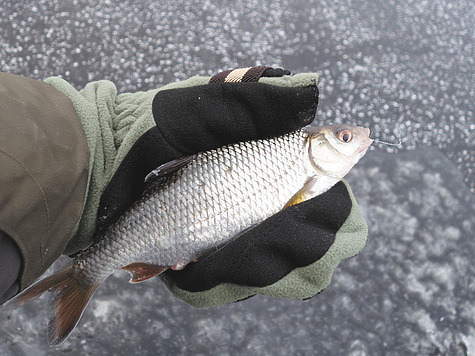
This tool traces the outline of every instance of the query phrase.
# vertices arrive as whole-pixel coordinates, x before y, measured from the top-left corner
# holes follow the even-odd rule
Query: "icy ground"
[[[191,308],[169,294],[158,280],[132,286],[125,273],[112,276],[93,299],[76,331],[66,343],[56,350],[46,347],[45,333],[48,311],[48,295],[12,313],[0,312],[0,355],[58,355],[62,354],[101,355],[209,354],[300,355],[475,355],[475,268],[473,263],[475,212],[473,89],[473,52],[474,4],[470,1],[427,0],[293,1],[182,1],[82,0],[0,1],[0,70],[39,78],[58,74],[80,89],[90,80],[109,79],[122,91],[145,90],[197,74],[210,75],[223,69],[260,64],[282,66],[294,72],[321,71],[319,122],[347,122],[371,127],[376,137],[391,142],[403,141],[400,149],[376,145],[347,177],[366,215],[370,231],[368,243],[360,255],[345,262],[336,270],[332,284],[321,294],[305,302],[256,297],[232,305],[202,310]]]

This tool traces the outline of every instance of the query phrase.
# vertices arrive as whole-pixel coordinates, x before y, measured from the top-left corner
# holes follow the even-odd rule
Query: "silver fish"
[[[48,330],[50,344],[54,346],[62,343],[76,326],[86,306],[97,288],[114,272],[121,269],[127,270],[131,275],[131,283],[141,282],[157,275],[169,268],[180,269],[204,255],[224,245],[245,230],[256,225],[284,208],[309,199],[326,191],[343,178],[365,153],[373,141],[369,138],[370,130],[360,127],[342,125],[317,128],[308,127],[286,135],[270,139],[238,143],[166,163],[149,174],[146,179],[147,187],[143,195],[117,222],[110,226],[101,239],[80,254],[64,269],[34,284],[7,303],[6,308],[13,309],[48,290],[55,290],[54,309],[50,319]]]

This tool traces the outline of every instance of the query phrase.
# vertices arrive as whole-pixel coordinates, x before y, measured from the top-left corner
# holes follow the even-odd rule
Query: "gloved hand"
[[[190,264],[181,271],[168,271],[160,276],[172,293],[194,307],[209,307],[242,300],[257,294],[290,299],[307,299],[322,291],[329,284],[334,270],[341,260],[356,255],[364,246],[367,236],[367,226],[349,186],[343,182],[339,182],[328,191],[310,200],[287,208],[247,231],[223,248],[195,263]]]
[[[72,254],[88,246],[96,232],[102,231],[119,217],[142,193],[144,176],[161,164],[176,158],[240,141],[281,135],[309,124],[314,118],[318,101],[317,74],[305,74],[290,76],[282,70],[257,67],[249,70],[227,71],[211,78],[195,77],[149,92],[117,95],[111,82],[90,83],[81,93],[59,78],[50,78],[46,82],[69,97],[83,128],[90,153],[86,195],[81,203],[83,208],[76,226],[71,229],[71,239],[64,235],[61,243],[56,240],[49,241],[49,245],[63,246],[64,253]],[[216,305],[242,299],[257,293],[290,298],[307,298],[317,293],[327,285],[335,267],[341,259],[355,254],[361,249],[366,237],[366,226],[348,186],[341,183],[320,197],[287,209],[246,233],[219,251],[181,271],[169,272],[162,278],[175,295],[196,306]],[[17,280],[23,290],[51,264],[46,263],[32,272],[24,262],[22,276]],[[61,249],[43,246],[43,252],[51,263],[59,256],[47,252]],[[25,261],[24,248],[19,244]]]

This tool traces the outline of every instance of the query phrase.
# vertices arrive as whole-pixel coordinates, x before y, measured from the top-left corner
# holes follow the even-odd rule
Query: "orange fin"
[[[309,178],[305,183],[302,188],[300,188],[298,192],[294,194],[292,198],[284,205],[284,209],[290,207],[288,206],[296,205],[303,202],[313,198],[316,195],[317,181],[315,178]]]
[[[286,208],[300,203],[306,200],[305,195],[300,191],[299,191],[285,204],[284,208]]]
[[[49,344],[52,346],[58,346],[68,337],[77,324],[94,293],[100,284],[90,284],[85,281],[74,274],[74,270],[71,265],[64,269],[34,284],[9,301],[5,306],[6,309],[15,309],[26,302],[39,296],[46,291],[51,289],[57,293],[53,303],[54,308],[49,321],[48,328]]]
[[[315,183],[315,179],[309,179],[298,192],[294,194],[290,200],[285,204],[284,208],[285,208],[301,203],[314,197],[313,191],[312,189]]]
[[[138,283],[154,277],[160,274],[170,267],[166,266],[161,266],[139,262],[135,262],[121,268],[122,269],[128,271],[131,275],[130,283]]]

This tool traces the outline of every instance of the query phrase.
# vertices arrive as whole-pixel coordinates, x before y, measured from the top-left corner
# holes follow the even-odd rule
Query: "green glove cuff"
[[[70,238],[64,254],[71,254],[85,248],[91,243],[91,239],[95,229],[97,213],[101,195],[122,161],[135,142],[146,132],[155,125],[152,110],[152,101],[158,91],[204,85],[208,84],[210,77],[195,76],[186,80],[169,84],[161,88],[144,92],[117,94],[117,89],[112,82],[106,80],[89,83],[83,90],[78,91],[64,80],[58,77],[50,77],[44,81],[70,98],[84,131],[90,151],[90,157],[87,195],[78,229]],[[278,86],[297,87],[318,84],[319,75],[315,73],[305,73],[292,76],[259,78],[259,82]]]
[[[368,227],[349,185],[345,183],[352,202],[352,207],[349,215],[345,222],[336,234],[335,241],[324,256],[313,264],[295,269],[284,277],[271,285],[263,287],[252,287],[226,283],[220,284],[213,288],[202,292],[188,292],[177,287],[170,278],[162,274],[161,279],[174,295],[187,303],[196,307],[205,307],[216,306],[241,300],[253,295],[258,294],[280,298],[297,299],[304,299],[314,296],[329,285],[334,270],[342,260],[353,256],[360,252],[366,243],[368,232]]]

